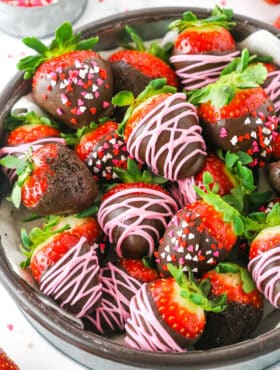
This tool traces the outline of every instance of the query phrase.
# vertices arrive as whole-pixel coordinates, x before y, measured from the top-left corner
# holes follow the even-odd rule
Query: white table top
[[[70,370],[80,370],[85,368],[71,360],[57,350],[36,332],[19,310],[0,282],[0,298],[1,306],[0,313],[0,344],[19,366],[21,370],[53,370],[57,369]],[[75,23],[75,27],[80,26],[100,18],[121,12],[140,8],[170,6],[172,5],[181,6],[212,7],[217,4],[231,8],[237,13],[259,19],[272,24],[280,13],[280,5],[274,6],[269,5],[262,0],[176,0],[176,4],[172,4],[169,0],[139,0],[135,1],[127,0],[88,0],[88,4],[85,12],[79,20]],[[0,33],[0,56],[1,60],[0,79],[0,92],[16,72],[16,62],[29,51],[22,43],[20,39],[14,38]]]

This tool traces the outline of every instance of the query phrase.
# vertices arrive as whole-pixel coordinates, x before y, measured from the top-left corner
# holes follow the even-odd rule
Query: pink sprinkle
[[[87,92],[86,91],[82,91],[81,94],[84,98],[87,94]]]
[[[112,164],[115,166],[117,166],[119,161],[116,159],[112,159]]]
[[[103,79],[98,78],[97,81],[97,85],[100,86],[102,85],[104,81],[103,80]]]
[[[89,80],[93,79],[93,74],[92,73],[88,73],[88,78]]]
[[[181,257],[178,262],[179,262],[180,265],[184,265],[184,259]]]
[[[104,101],[103,102],[103,108],[108,108],[110,104],[108,103],[110,102]]]
[[[170,230],[168,233],[168,236],[172,238],[173,236],[174,238],[174,230]]]
[[[117,143],[113,145],[114,149],[119,149],[119,147],[120,147],[118,143]]]
[[[220,133],[220,137],[223,138],[227,136],[228,134],[227,130],[223,127],[222,129],[221,127]]]
[[[82,99],[78,99],[78,105],[80,106],[84,105],[84,101]]]
[[[194,246],[193,245],[189,245],[187,249],[189,252],[193,252],[194,250]]]
[[[80,78],[77,83],[78,86],[83,86],[84,84],[84,83]]]
[[[7,324],[6,326],[8,330],[12,331],[14,329],[14,325],[10,323],[11,324]]]
[[[63,116],[63,112],[61,108],[57,108],[56,113],[57,111],[57,114],[61,116],[62,114]]]
[[[109,149],[110,147],[110,145],[109,144],[105,142],[103,146],[104,149]]]
[[[219,257],[220,254],[218,250],[217,250],[213,252],[213,256],[218,257]]]
[[[97,98],[101,95],[100,94],[97,90],[94,95],[95,95],[95,98]]]

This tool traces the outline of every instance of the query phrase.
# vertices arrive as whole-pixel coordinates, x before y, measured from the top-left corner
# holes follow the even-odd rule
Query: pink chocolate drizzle
[[[156,316],[151,306],[147,292],[147,284],[145,283],[137,292],[135,296],[131,299],[130,308],[130,316],[125,327],[126,333],[125,341],[127,345],[133,348],[154,351],[159,351],[166,352],[170,351],[177,352],[184,352],[187,350],[180,347],[165,329],[160,321]]]
[[[98,221],[105,234],[109,236],[109,241],[114,244],[113,232],[116,227],[122,228],[123,232],[116,242],[116,251],[119,257],[122,258],[122,244],[126,238],[132,235],[137,235],[146,239],[149,245],[149,251],[148,255],[152,255],[155,247],[155,243],[153,237],[148,233],[149,228],[157,237],[158,240],[160,237],[159,231],[152,225],[143,225],[143,221],[149,219],[153,220],[156,219],[160,221],[163,225],[165,229],[168,222],[178,208],[176,202],[169,195],[157,190],[146,188],[131,188],[121,190],[111,196],[101,203],[98,213]],[[109,214],[120,208],[125,208],[125,210],[111,220],[104,222]],[[167,211],[165,213],[152,210],[151,206],[159,204]],[[134,205],[135,201],[144,203],[141,207],[135,207]],[[129,224],[125,223],[133,219],[133,222]],[[121,197],[128,197],[122,201]],[[139,195],[134,196],[132,195],[136,193]]]
[[[271,304],[277,308],[280,308],[280,245],[257,256],[250,261],[248,267],[249,270],[252,274],[253,279],[256,284],[258,290],[263,293],[266,298]]]
[[[44,294],[53,296],[55,300],[60,297],[71,288],[72,290],[71,294],[61,303],[60,307],[62,308],[67,304],[73,305],[81,300],[85,297],[88,297],[86,302],[80,311],[76,316],[79,318],[85,316],[91,308],[95,306],[101,297],[102,293],[102,286],[100,282],[94,285],[93,282],[99,274],[99,262],[93,245],[87,253],[81,253],[81,250],[86,241],[86,238],[82,237],[78,243],[73,247],[56,263],[46,271],[43,275],[40,282],[40,289]]]
[[[269,73],[267,77],[269,80],[271,79],[270,83],[264,89],[270,98],[274,105],[275,111],[277,115],[280,113],[280,70],[276,70]]]
[[[123,331],[130,313],[129,308],[130,298],[135,295],[138,290],[143,284],[128,274],[117,266],[109,262],[106,267],[101,269],[100,280],[102,284],[102,288],[103,294],[101,306],[100,306],[95,310],[93,315],[87,315],[85,318],[89,320],[96,330],[102,334],[105,332],[103,327],[104,323],[108,325],[112,332],[119,330]],[[126,294],[123,294],[124,290]]]
[[[240,51],[234,51],[228,54],[220,55],[198,54],[189,54],[175,55],[170,58],[170,62],[173,64],[178,63],[186,63],[187,65],[183,67],[176,70],[177,75],[185,89],[188,90],[198,89],[216,81],[219,77],[221,72],[227,64],[240,54]],[[195,69],[203,69],[197,71]]]
[[[186,102],[186,95],[183,93],[176,93],[167,97],[164,101],[160,103],[153,109],[139,122],[138,127],[144,127],[140,136],[135,129],[128,139],[127,146],[128,151],[138,162],[143,163],[140,156],[140,151],[144,142],[148,141],[146,145],[145,162],[155,174],[159,174],[158,167],[158,163],[162,154],[167,153],[164,166],[164,177],[172,181],[176,181],[179,173],[184,164],[199,153],[206,156],[206,148],[204,140],[201,134],[202,129],[198,122],[198,117],[196,109],[192,104]],[[189,145],[195,142],[200,143],[200,148],[194,150],[177,164],[176,162],[181,153],[186,150]],[[194,117],[198,123],[188,128],[179,128],[179,121],[190,116]],[[166,131],[170,133],[170,140],[163,145],[158,149],[158,143],[159,137]],[[164,118],[170,114],[184,108],[183,112],[164,122]],[[179,100],[182,102],[175,102]]]

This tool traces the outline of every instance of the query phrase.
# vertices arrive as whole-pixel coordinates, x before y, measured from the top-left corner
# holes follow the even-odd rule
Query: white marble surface
[[[85,368],[69,359],[59,352],[36,332],[22,315],[21,313],[0,283],[0,347],[4,348],[19,366],[21,370],[54,370],[58,369],[69,370],[80,370]],[[192,6],[212,8],[216,3],[222,6],[231,7],[237,13],[259,19],[272,24],[280,13],[280,5],[276,6],[271,6],[261,0],[176,0],[176,3],[171,3],[170,0],[156,0],[152,1],[148,0],[89,0],[85,12],[79,20],[75,23],[75,27],[80,26],[97,19],[117,13],[140,8],[169,6],[173,5],[180,6]],[[29,51],[21,42],[20,39],[14,38],[0,33],[0,92],[13,76],[16,71],[16,62]],[[277,366],[275,370],[280,368]]]

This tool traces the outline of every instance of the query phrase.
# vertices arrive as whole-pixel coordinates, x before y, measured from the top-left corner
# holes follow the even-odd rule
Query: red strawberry
[[[206,271],[227,258],[236,242],[239,234],[244,230],[238,226],[242,221],[237,211],[226,203],[217,194],[211,194],[209,198],[205,198],[209,201],[199,200],[188,205],[183,209],[179,210],[171,220],[160,242],[158,250],[155,255],[159,270],[163,276],[168,276],[169,272],[167,267],[169,262],[176,266],[190,267],[194,273],[199,274]],[[203,196],[203,192],[198,193]]]
[[[79,218],[75,216],[62,217],[54,216],[50,216],[46,221],[42,228],[34,228],[28,235],[25,229],[22,230],[21,235],[22,245],[21,249],[27,258],[26,262],[21,266],[26,267],[30,266],[31,271],[35,280],[40,281],[41,276],[46,269],[55,263],[84,236],[90,245],[91,244],[98,240],[101,234],[97,221],[92,217]]]
[[[211,17],[204,19],[198,19],[196,15],[189,11],[185,12],[182,19],[174,21],[170,24],[170,28],[179,32],[174,44],[172,56],[170,60],[175,67],[177,76],[186,90],[191,90],[203,87],[217,80],[221,71],[239,52],[235,50],[236,48],[235,42],[231,34],[228,29],[235,24],[231,19],[233,15],[232,11],[228,9],[222,9],[216,6],[213,11]]]
[[[263,311],[263,298],[256,288],[247,270],[239,265],[231,263],[221,263],[213,270],[207,272],[202,279],[209,279],[211,284],[210,297],[213,299],[225,293],[227,299],[227,307],[225,311],[218,313],[211,312],[207,313],[206,326],[204,331],[200,339],[196,344],[196,348],[201,349],[207,349],[219,346],[223,346],[239,342],[248,338],[250,334],[257,326],[262,319]]]
[[[166,62],[167,59],[166,54],[167,51],[154,42],[149,50],[146,49],[142,40],[131,27],[127,25],[126,30],[131,37],[135,44],[134,49],[115,51],[108,59],[111,65],[114,78],[115,88],[115,92],[124,90],[131,91],[136,96],[142,91],[151,80],[158,78],[166,78],[168,85],[178,87],[178,84],[176,76],[173,70]]]
[[[265,2],[269,4],[274,5],[280,4],[280,0],[264,0]]]
[[[126,144],[121,136],[117,133],[118,125],[116,122],[110,121],[106,121],[100,125],[83,133],[82,134],[78,144],[75,145],[74,151],[87,165],[93,174],[94,179],[97,181],[101,181],[106,182],[115,181],[119,178],[113,170],[114,167],[123,169],[127,169],[127,160],[129,155],[126,149]]]
[[[96,120],[104,115],[109,115],[112,109],[111,103],[112,89],[112,79],[111,70],[109,64],[105,61],[95,52],[90,50],[99,38],[93,38],[86,40],[80,40],[80,34],[74,35],[71,24],[67,22],[59,27],[56,31],[56,37],[52,42],[49,49],[40,41],[32,37],[23,39],[23,42],[29,47],[38,52],[38,55],[25,57],[18,64],[18,69],[27,71],[23,77],[28,78],[33,76],[32,87],[34,98],[38,105],[43,109],[59,120],[72,127],[77,128],[89,125],[92,120]]]
[[[159,278],[159,274],[153,267],[149,266],[140,259],[120,259],[114,264],[110,262],[103,268],[101,270],[101,279],[103,286],[103,291],[102,304],[91,315],[84,317],[84,323],[87,330],[102,333],[110,333],[123,331],[126,322],[130,314],[129,307],[130,300],[136,293],[139,288],[144,284]]]
[[[261,218],[262,222],[258,222],[256,229],[258,232],[251,242],[249,256],[250,261],[248,267],[249,270],[258,289],[266,298],[271,304],[280,309],[279,273],[280,261],[280,216],[280,207],[279,202],[276,202],[269,213],[265,213],[265,221]]]
[[[96,184],[85,164],[72,151],[64,145],[53,143],[43,145],[32,153],[26,156],[25,159],[8,156],[0,160],[0,163],[8,168],[16,168],[19,176],[13,188],[11,199],[15,206],[19,207],[21,203],[27,208],[42,215],[59,214],[68,214],[81,211],[89,207],[93,202],[97,193],[97,189]]]
[[[241,58],[238,58],[226,68],[224,70],[219,80],[203,88],[190,93],[190,101],[195,104],[198,104],[198,111],[204,131],[205,137],[210,145],[223,150],[233,152],[242,151],[246,152],[253,157],[252,166],[258,165],[263,167],[271,154],[272,150],[272,139],[277,127],[277,120],[274,114],[274,108],[266,93],[259,85],[263,83],[267,76],[267,69],[261,64],[248,65],[250,60],[248,51],[246,48],[242,53]]]
[[[116,244],[116,251],[119,257],[132,258],[140,258],[144,256],[151,255],[170,218],[176,210],[177,206],[175,202],[165,190],[158,184],[145,182],[153,182],[152,176],[145,170],[142,175],[135,162],[129,159],[127,171],[117,170],[117,174],[124,180],[130,182],[113,186],[103,197],[98,213],[98,221],[105,234],[109,236],[109,241]]]
[[[214,183],[219,185],[218,193],[222,196],[230,193],[233,188],[238,185],[236,179],[226,166],[225,162],[223,161],[213,153],[208,153],[205,164],[203,167],[195,177],[195,184],[203,189],[203,177],[206,172],[210,173],[213,179],[213,184],[210,185],[210,189],[212,189]]]
[[[273,159],[278,160],[280,159],[280,136],[278,132],[274,137],[272,144],[272,152],[271,157],[272,155]]]
[[[127,143],[127,150],[139,163],[147,165],[153,173],[174,181],[178,179],[184,179],[198,172],[205,160],[205,145],[204,140],[201,135],[201,128],[198,122],[195,107],[186,102],[184,94],[175,92],[174,88],[165,85],[166,79],[160,79],[151,81],[144,91],[135,99],[131,93],[125,92],[118,93],[113,99],[113,103],[119,106],[125,106],[129,105],[124,119],[120,125],[119,131],[124,133],[124,138]]]
[[[175,278],[159,279],[143,285],[132,299],[130,305],[130,310],[131,314],[126,325],[126,343],[133,348],[155,351],[163,351],[182,352],[197,341],[203,332],[206,322],[205,311],[214,311],[218,312],[224,309],[225,296],[220,297],[215,304],[205,297],[209,288],[206,283],[201,287],[192,279],[183,274],[182,269],[173,269],[171,271]]]
[[[26,114],[12,114],[5,122],[5,128],[10,131],[6,140],[6,144],[12,146],[28,143],[31,143],[44,138],[52,137],[56,137],[60,136],[60,131],[58,128],[59,126],[46,117],[41,117],[33,111]]]
[[[7,355],[0,347],[0,366],[1,370],[19,370],[19,368]]]

